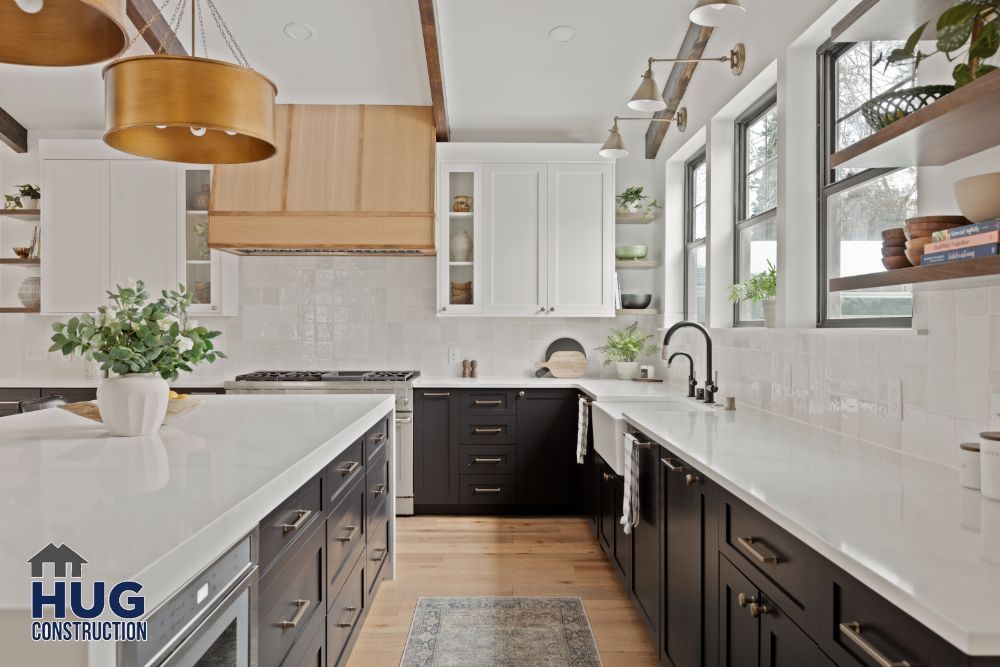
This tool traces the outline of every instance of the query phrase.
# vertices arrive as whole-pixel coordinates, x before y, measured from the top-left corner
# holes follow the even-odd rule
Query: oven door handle
[[[396,417],[395,419],[395,423],[400,424],[411,424],[413,421],[412,417]]]

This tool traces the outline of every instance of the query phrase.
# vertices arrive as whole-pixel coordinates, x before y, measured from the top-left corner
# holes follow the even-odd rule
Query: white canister
[[[964,487],[977,490],[981,488],[981,466],[980,443],[975,442],[973,443],[964,443],[960,444],[959,460],[959,476],[960,484]]]
[[[993,500],[1000,500],[1000,432],[982,432],[980,436],[981,491],[984,496]]]

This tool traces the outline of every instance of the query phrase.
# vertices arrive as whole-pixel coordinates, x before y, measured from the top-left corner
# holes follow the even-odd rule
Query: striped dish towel
[[[638,459],[639,449],[635,445],[637,440],[632,434],[624,434],[624,486],[622,516],[620,521],[625,534],[631,534],[633,528],[639,524],[639,499],[638,476],[639,463]]]
[[[578,464],[584,464],[587,449],[587,444],[590,419],[590,405],[585,396],[580,396],[579,401],[578,428],[576,454],[576,459]]]

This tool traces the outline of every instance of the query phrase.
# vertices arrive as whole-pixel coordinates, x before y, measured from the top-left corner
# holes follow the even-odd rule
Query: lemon
[[[178,399],[180,395],[175,391],[170,389],[169,394],[169,399]]]

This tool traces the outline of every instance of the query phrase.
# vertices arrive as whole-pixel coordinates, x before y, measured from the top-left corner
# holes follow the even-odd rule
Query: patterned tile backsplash
[[[996,415],[1000,407],[1000,279],[993,278],[963,289],[919,291],[915,295],[914,331],[713,329],[721,397],[736,395],[739,404],[755,406],[851,436],[860,437],[950,465],[957,465],[957,443],[976,439],[980,431],[998,425]],[[436,317],[435,258],[274,257],[241,259],[241,314],[237,317],[203,318],[205,323],[224,332],[219,344],[231,358],[199,369],[197,375],[231,377],[238,373],[267,368],[415,368],[434,376],[460,376],[460,364],[448,364],[448,348],[458,348],[461,359],[479,359],[481,376],[500,375],[528,376],[552,339],[568,335],[577,339],[588,349],[588,375],[614,377],[614,367],[603,367],[595,347],[603,342],[609,327],[625,326],[627,319],[511,318],[453,319]],[[0,352],[2,377],[84,377],[87,365],[44,352],[54,317],[23,316],[23,330],[16,330],[10,321],[3,323],[4,339],[15,343]],[[697,375],[703,381],[702,342],[695,332],[681,332],[670,347],[695,352]],[[890,414],[887,386],[896,379],[902,383],[902,420]],[[654,333],[658,318],[644,317],[641,326]],[[669,372],[683,377],[687,364],[681,364]]]

